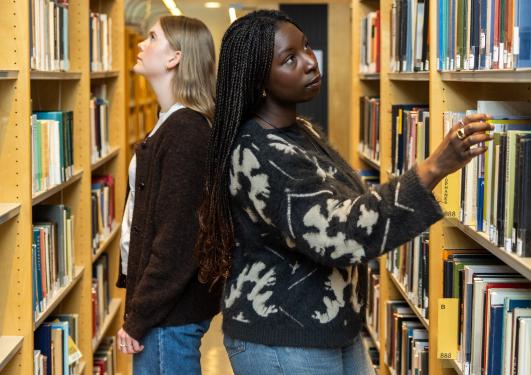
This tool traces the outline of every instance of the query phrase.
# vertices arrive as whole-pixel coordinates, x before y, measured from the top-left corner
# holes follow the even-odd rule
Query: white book
[[[529,375],[531,371],[531,318],[519,318],[519,329],[518,352],[517,357],[518,355],[517,375]]]
[[[56,58],[55,53],[55,37],[56,39],[55,30],[55,25],[54,18],[55,10],[53,1],[49,1],[48,4],[47,16],[48,28],[48,33],[47,37],[49,60],[49,70],[51,71],[56,70],[55,65]]]
[[[520,316],[527,316],[531,317],[531,308],[514,308],[513,311],[504,310],[504,329],[503,354],[502,375],[509,375],[513,374],[511,371],[511,362],[512,354],[515,348],[513,339],[514,333],[515,324],[516,324],[513,320],[513,315]],[[531,299],[530,292],[529,290],[527,296],[521,296],[524,297],[529,297],[520,299]],[[506,298],[505,305],[509,302]],[[520,310],[525,312],[520,314]],[[526,309],[529,312],[526,315]]]
[[[512,375],[516,373],[516,368],[517,356],[518,354],[516,350],[517,346],[516,340],[517,334],[517,322],[520,317],[531,318],[531,308],[514,308],[512,315],[512,325],[511,350],[511,355],[508,374]]]

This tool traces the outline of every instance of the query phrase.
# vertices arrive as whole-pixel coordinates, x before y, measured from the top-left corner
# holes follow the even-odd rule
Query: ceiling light
[[[164,5],[165,5],[172,15],[177,16],[178,16],[182,15],[182,11],[176,5],[174,0],[163,0]]]
[[[236,12],[236,8],[234,7],[230,7],[229,10],[229,14],[230,22],[233,23],[237,18]]]
[[[212,9],[216,9],[221,7],[221,4],[218,2],[207,2],[203,5],[207,8]]]

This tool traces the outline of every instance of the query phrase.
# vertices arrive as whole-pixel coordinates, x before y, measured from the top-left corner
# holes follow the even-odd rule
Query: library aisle
[[[494,140],[486,145],[488,152],[445,179],[433,191],[446,216],[415,239],[368,263],[366,321],[363,337],[378,375],[531,374],[531,17],[531,0],[326,0],[329,13],[328,100],[328,130],[331,141],[369,185],[383,183],[398,177],[434,152],[452,126],[474,112],[491,114]],[[135,145],[150,132],[158,117],[158,103],[146,80],[133,72],[139,43],[147,30],[126,18],[132,15],[146,23],[182,8],[187,16],[202,18],[212,30],[218,52],[222,34],[232,18],[261,7],[276,8],[296,0],[265,4],[258,0],[244,0],[238,5],[221,0],[224,17],[215,16],[216,4],[191,1],[156,0],[33,0],[1,2],[0,27],[4,47],[0,51],[0,375],[53,374],[132,374],[131,357],[118,352],[115,336],[123,321],[125,293],[115,286],[120,252],[119,237],[127,183],[127,170]],[[221,316],[217,315],[201,346],[202,370],[205,375],[233,375],[222,341]]]

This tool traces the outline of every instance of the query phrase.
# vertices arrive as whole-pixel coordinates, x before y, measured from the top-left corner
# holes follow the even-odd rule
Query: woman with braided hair
[[[443,216],[431,191],[444,176],[462,167],[474,157],[486,151],[484,147],[470,147],[490,139],[484,132],[490,128],[484,115],[468,116],[460,126],[456,125],[429,158],[401,176],[371,190],[366,188],[355,171],[335,152],[309,122],[297,117],[296,105],[315,98],[322,84],[315,56],[302,30],[283,13],[276,11],[256,11],[235,21],[224,34],[218,70],[215,114],[209,149],[206,194],[200,210],[200,235],[195,247],[200,263],[199,279],[208,284],[224,281],[222,301],[224,343],[236,375],[304,374],[309,375],[372,374],[373,370],[360,337],[363,302],[357,266],[415,237]]]

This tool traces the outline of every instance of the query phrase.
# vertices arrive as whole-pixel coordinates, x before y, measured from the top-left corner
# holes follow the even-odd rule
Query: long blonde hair
[[[183,16],[163,16],[159,21],[165,36],[171,48],[176,51],[181,51],[181,60],[176,68],[172,81],[172,91],[176,101],[202,114],[212,123],[214,113],[215,83],[215,54],[213,38],[207,26],[200,20]]]

